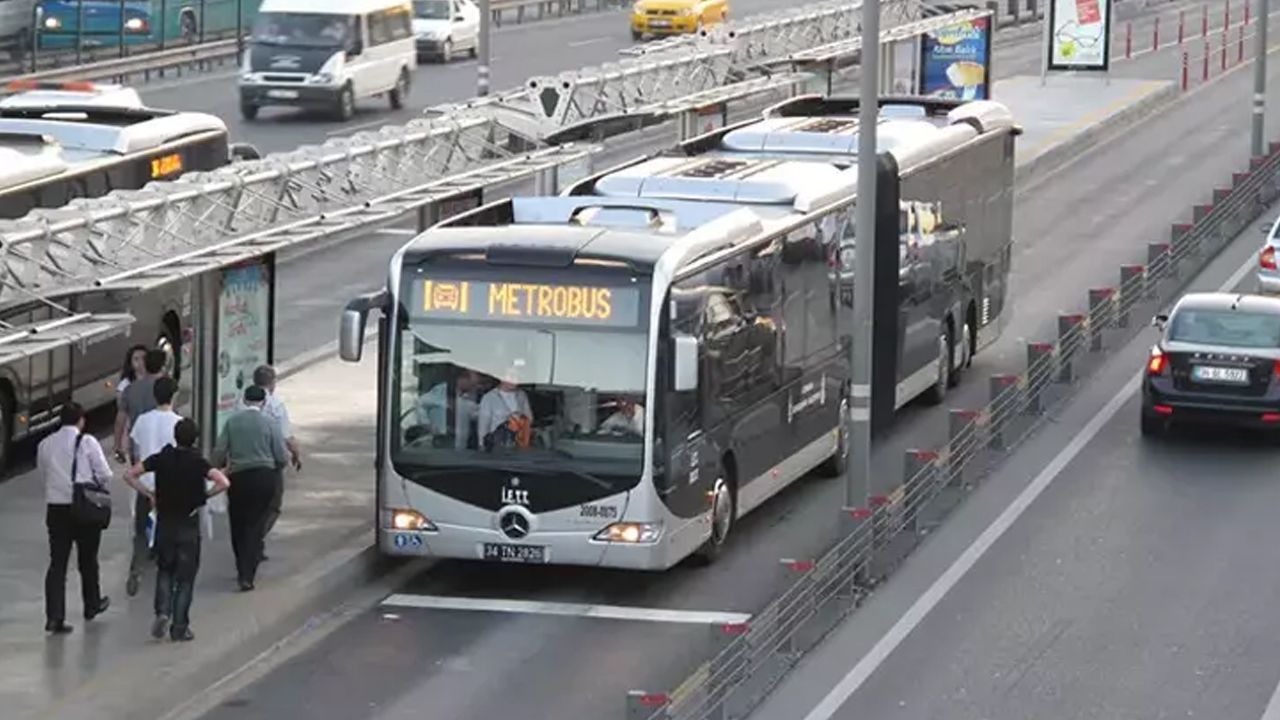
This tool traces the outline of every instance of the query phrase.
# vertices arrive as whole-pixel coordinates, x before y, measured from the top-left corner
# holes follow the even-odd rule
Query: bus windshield
[[[267,45],[324,48],[347,48],[351,35],[351,19],[344,15],[312,13],[290,13],[268,12],[259,15],[254,25],[252,40],[257,44]]]
[[[451,283],[463,294],[451,296],[452,311],[417,312],[432,303],[430,289],[404,300],[395,350],[398,357],[394,393],[393,463],[410,467],[462,466],[513,469],[523,466],[607,476],[639,475],[643,461],[647,343],[639,290],[633,287],[607,289],[512,283]],[[544,323],[529,316],[537,313],[540,299],[544,311],[561,315]],[[490,323],[506,302],[505,311],[524,312],[514,323],[508,316]]]

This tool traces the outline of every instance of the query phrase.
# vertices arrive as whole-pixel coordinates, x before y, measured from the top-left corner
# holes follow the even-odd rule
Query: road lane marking
[[[418,234],[418,231],[408,228],[383,228],[375,231],[375,233],[379,234],[399,236],[413,236]]]
[[[840,709],[983,556],[1109,422],[1139,389],[1144,371],[1140,370],[1127,381],[1119,392],[1069,442],[1015,499],[920,597],[872,648],[831,690],[811,711],[804,716],[804,720],[831,720]],[[1218,288],[1219,292],[1230,290],[1239,284],[1247,273],[1255,268],[1256,259],[1251,253],[1248,260]],[[1280,720],[1280,686],[1261,720]],[[1239,237],[1252,231],[1255,223],[1251,223]]]
[[[608,37],[598,37],[577,41],[573,41],[566,44],[570,47],[582,47],[609,41],[612,39]]]
[[[698,611],[538,601],[458,597],[404,594],[393,594],[382,602],[382,606],[408,607],[412,608],[548,615],[605,619],[709,625],[716,624],[742,624],[751,618],[749,614],[728,612]]]

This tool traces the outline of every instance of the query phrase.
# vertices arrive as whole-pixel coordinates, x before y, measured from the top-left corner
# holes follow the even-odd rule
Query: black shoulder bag
[[[112,501],[109,491],[94,477],[92,483],[76,483],[76,474],[78,463],[79,447],[84,436],[83,433],[77,436],[73,451],[73,461],[71,471],[71,479],[73,487],[73,497],[71,511],[74,521],[80,524],[104,530],[110,525],[112,513]]]

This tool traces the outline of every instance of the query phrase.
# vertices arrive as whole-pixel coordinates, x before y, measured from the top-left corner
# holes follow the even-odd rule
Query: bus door
[[[54,350],[33,355],[29,360],[20,362],[19,366],[27,364],[26,383],[29,395],[26,411],[30,426],[35,427],[45,425],[55,419],[54,413],[65,403],[71,399],[71,345],[66,345]],[[47,324],[63,314],[47,306],[39,306],[10,321],[16,323],[42,325]]]

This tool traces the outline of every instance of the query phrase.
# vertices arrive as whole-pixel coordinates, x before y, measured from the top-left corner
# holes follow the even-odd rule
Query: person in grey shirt
[[[162,376],[167,357],[162,350],[153,349],[147,351],[144,360],[145,374],[134,379],[121,394],[117,414],[116,430],[123,433],[116,438],[117,456],[121,448],[128,447],[125,462],[130,464],[141,462],[142,458],[137,457],[138,451],[130,439],[134,423],[141,415],[158,407],[154,392],[155,381]],[[128,596],[134,596],[139,592],[142,570],[152,556],[147,540],[147,522],[151,509],[151,500],[145,495],[134,492],[132,552],[126,589]]]
[[[244,408],[228,418],[217,441],[212,458],[214,465],[225,467],[231,482],[228,498],[228,516],[233,551],[236,561],[239,586],[242,591],[253,591],[258,566],[261,561],[265,527],[276,486],[280,481],[281,472],[288,462],[285,444],[279,425],[262,413],[268,395],[263,388],[253,385],[244,391]]]
[[[301,463],[299,447],[293,432],[287,408],[276,392],[277,373],[270,365],[261,365],[254,370],[253,379],[255,385],[264,389],[267,394],[267,399],[263,407],[263,414],[277,423],[290,456],[290,463],[296,471],[301,471]],[[282,511],[284,488],[284,472],[280,476],[280,481],[275,489],[268,512],[264,530],[264,538],[270,534]],[[267,557],[264,553],[261,559],[265,561]]]

